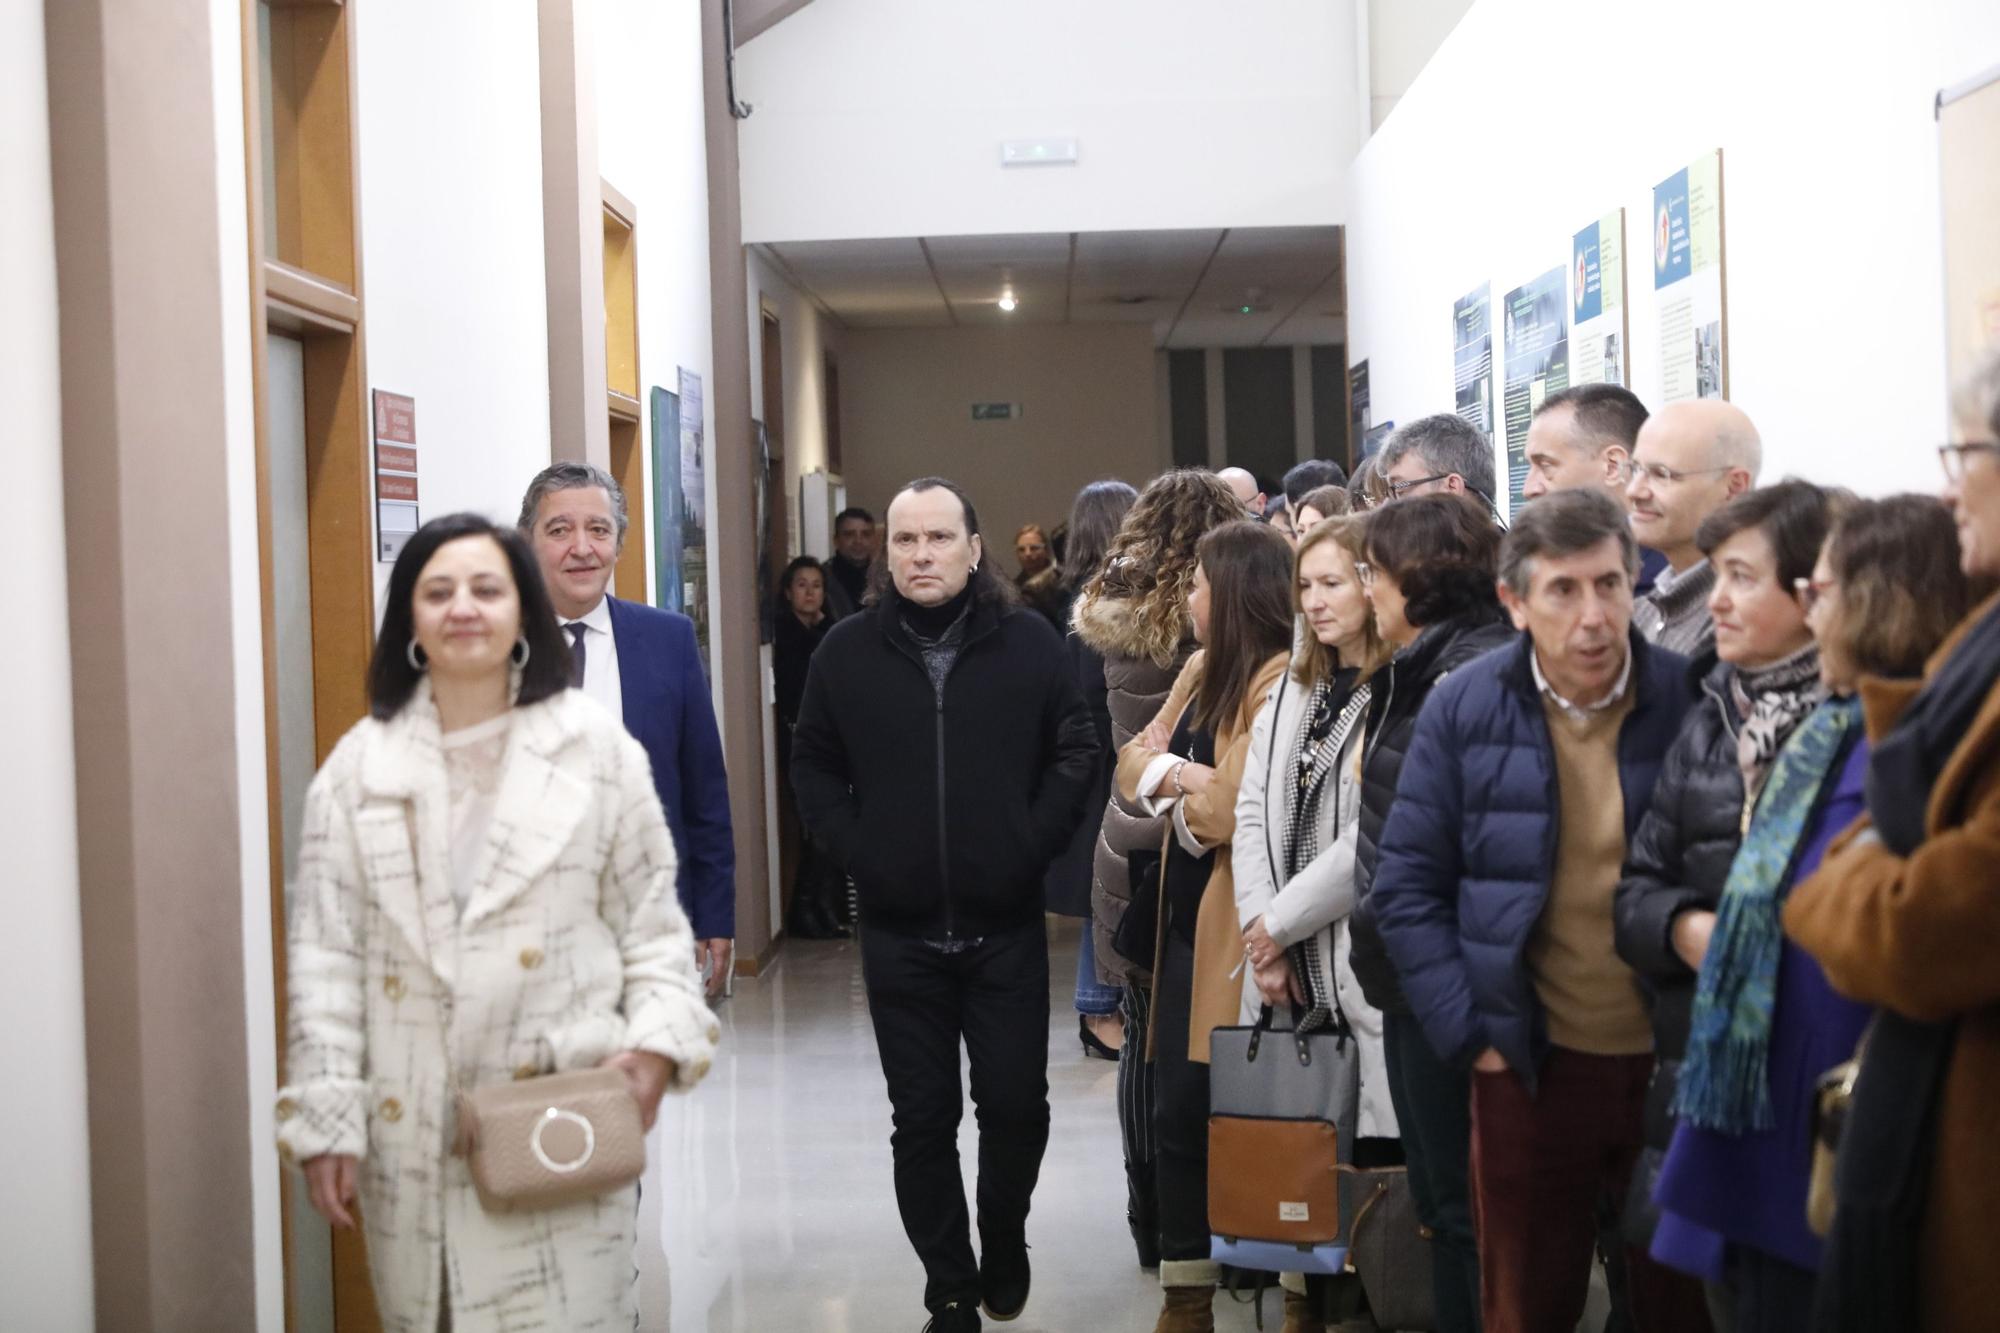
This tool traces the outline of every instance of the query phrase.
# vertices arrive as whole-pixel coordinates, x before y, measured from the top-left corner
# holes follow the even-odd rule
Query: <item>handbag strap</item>
[[[1381,1169],[1367,1170],[1343,1163],[1336,1165],[1336,1172],[1372,1182],[1372,1191],[1357,1210],[1348,1227],[1348,1243],[1344,1270],[1351,1273],[1356,1271],[1354,1256],[1362,1225],[1376,1205],[1388,1196],[1390,1189]]]
[[[1158,979],[1162,968],[1167,914],[1166,897],[1166,883],[1168,854],[1173,833],[1172,820],[1169,815],[1163,831],[1160,855],[1160,864],[1152,974],[1148,984],[1153,998],[1157,998]],[[1148,1020],[1144,1057],[1149,1064],[1155,1056],[1158,1023]]]

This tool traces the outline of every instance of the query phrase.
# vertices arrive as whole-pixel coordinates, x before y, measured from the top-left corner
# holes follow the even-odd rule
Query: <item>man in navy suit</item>
[[[628,525],[626,500],[615,478],[591,464],[560,461],[537,475],[524,496],[518,527],[532,544],[557,614],[572,645],[572,684],[618,716],[648,754],[655,786],[678,852],[678,895],[697,940],[697,965],[707,969],[709,994],[722,992],[732,960],[735,900],[733,839],[720,737],[691,621],[683,615],[606,595]]]

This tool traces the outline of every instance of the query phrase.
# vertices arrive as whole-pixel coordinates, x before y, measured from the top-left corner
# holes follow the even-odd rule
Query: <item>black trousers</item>
[[[1207,1160],[1209,1100],[1209,1066],[1188,1058],[1194,957],[1193,946],[1169,931],[1165,940],[1152,1017],[1157,1025],[1155,1044],[1155,1170],[1163,1262],[1210,1259],[1211,1239],[1207,1216]]]
[[[952,1300],[977,1302],[980,1290],[956,1141],[963,1110],[959,1057],[961,1039],[970,1059],[970,1088],[979,1130],[977,1208],[982,1248],[1020,1244],[1050,1130],[1047,1076],[1050,977],[1045,926],[1040,922],[991,936],[957,954],[945,953],[919,939],[872,927],[861,932],[864,979],[893,1116],[892,1148],[897,1199],[905,1230],[926,1270],[925,1305],[934,1312]]]

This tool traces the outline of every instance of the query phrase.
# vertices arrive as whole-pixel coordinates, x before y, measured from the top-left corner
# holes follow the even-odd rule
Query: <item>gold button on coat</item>
[[[399,976],[388,976],[383,983],[383,992],[392,1001],[400,1001],[407,992],[407,986]]]
[[[390,1123],[397,1123],[403,1116],[403,1107],[398,1099],[391,1097],[383,1101],[378,1108],[378,1112],[381,1118]]]
[[[537,948],[530,947],[522,950],[519,956],[520,964],[523,969],[532,970],[539,967],[544,960],[543,952]]]
[[[285,1098],[278,1102],[275,1109],[276,1118],[281,1121],[290,1120],[297,1112],[298,1108],[296,1102],[289,1098]]]
[[[524,1081],[536,1077],[538,1072],[534,1064],[524,1063],[514,1071],[513,1078],[517,1081]]]

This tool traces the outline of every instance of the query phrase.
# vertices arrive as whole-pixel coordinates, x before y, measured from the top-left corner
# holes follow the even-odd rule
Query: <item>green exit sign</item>
[[[1018,419],[1022,414],[1020,404],[1004,402],[1000,403],[972,403],[972,420],[977,421],[1004,421]]]

